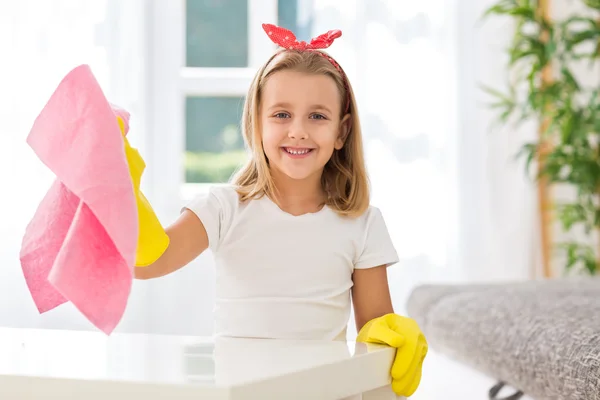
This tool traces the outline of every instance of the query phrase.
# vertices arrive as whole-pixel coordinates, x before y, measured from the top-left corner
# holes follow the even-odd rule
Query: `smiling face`
[[[280,200],[284,197],[297,199],[308,194],[314,200],[323,201],[339,215],[355,217],[363,214],[370,204],[370,190],[364,159],[361,127],[351,84],[339,66],[327,53],[320,51],[300,51],[281,49],[262,65],[254,76],[245,99],[241,126],[245,144],[249,150],[250,156],[245,164],[231,179],[242,202],[266,196]]]
[[[291,70],[281,70],[272,74],[264,85],[261,95],[260,120],[263,148],[271,168],[275,174],[282,173],[295,180],[320,179],[323,170],[335,150],[340,150],[343,146],[346,133],[345,120],[340,120],[341,96],[334,80],[327,75],[302,73]]]

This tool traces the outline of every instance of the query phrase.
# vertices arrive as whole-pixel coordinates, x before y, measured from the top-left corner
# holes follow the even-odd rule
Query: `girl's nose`
[[[292,139],[300,140],[309,138],[308,137],[307,129],[302,122],[303,121],[295,121],[290,127],[290,128],[288,132],[288,137]]]

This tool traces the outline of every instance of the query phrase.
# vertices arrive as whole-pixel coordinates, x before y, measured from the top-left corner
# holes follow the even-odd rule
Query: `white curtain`
[[[504,21],[480,21],[481,15],[493,1],[426,0],[413,2],[387,0],[341,1],[319,1],[315,11],[315,35],[333,28],[342,28],[343,36],[331,49],[347,72],[356,90],[366,144],[367,160],[373,187],[373,203],[381,208],[402,262],[389,270],[390,287],[396,311],[404,313],[407,296],[416,285],[429,282],[443,282],[526,279],[532,266],[535,244],[535,199],[532,185],[525,177],[522,165],[512,160],[522,142],[535,130],[525,127],[516,132],[505,129],[490,131],[494,116],[487,108],[479,84],[502,86],[505,82],[504,69],[504,47],[511,33],[511,26]],[[354,333],[351,321],[349,332]]]
[[[330,50],[346,70],[355,87],[365,135],[368,166],[373,186],[373,203],[381,208],[402,260],[388,272],[396,312],[404,312],[405,299],[415,285],[425,282],[513,279],[526,279],[534,259],[535,199],[532,185],[525,179],[522,168],[511,159],[525,136],[522,132],[489,132],[492,115],[485,107],[477,84],[503,84],[503,37],[509,35],[506,24],[493,21],[482,26],[477,20],[489,1],[427,0],[416,1],[378,0],[325,0],[312,3],[313,10],[301,18],[313,18],[314,35],[336,28],[343,30],[343,36]],[[5,55],[0,65],[0,169],[3,187],[0,203],[0,326],[13,326],[94,329],[69,303],[41,316],[35,310],[20,270],[18,255],[22,233],[53,178],[24,142],[32,122],[64,74],[80,63],[89,63],[110,100],[132,111],[132,141],[143,153],[156,152],[145,139],[143,132],[149,131],[151,66],[149,62],[151,19],[147,18],[148,3],[142,0],[93,0],[25,0],[0,3],[0,52]],[[209,335],[211,327],[211,306],[214,294],[210,261],[205,256],[185,271],[151,282],[135,282],[127,313],[117,330]],[[161,192],[147,178],[144,183],[149,194]],[[161,193],[165,196],[179,196],[179,193]],[[350,322],[349,339],[355,333]]]
[[[339,27],[344,35],[329,49],[346,71],[355,89],[365,141],[366,157],[373,189],[372,203],[381,209],[401,260],[399,264],[388,270],[390,286],[396,312],[403,313],[406,296],[415,285],[430,278],[451,276],[456,266],[456,246],[451,244],[457,237],[457,185],[455,144],[457,136],[456,71],[454,18],[454,1],[444,0],[411,2],[358,0],[348,3],[333,1],[316,3],[314,35]],[[352,321],[349,327],[349,338],[356,332]]]
[[[78,329],[94,329],[70,303],[39,316],[26,286],[19,263],[19,251],[24,230],[53,179],[53,175],[37,158],[25,141],[33,121],[66,73],[79,64],[89,64],[109,100],[128,109],[132,114],[131,128],[133,145],[145,151],[144,136],[137,133],[144,131],[145,98],[144,93],[146,66],[144,60],[145,38],[144,0],[130,0],[123,2],[116,0],[23,0],[0,2],[0,74],[0,175],[2,179],[2,192],[0,202],[0,326]],[[147,318],[144,303],[144,287],[135,284],[130,304],[119,330],[144,331]]]
[[[526,175],[523,160],[514,158],[523,144],[536,140],[536,124],[525,124],[518,128],[496,125],[497,113],[486,106],[492,100],[480,89],[482,84],[505,91],[508,80],[506,69],[508,58],[506,51],[514,32],[510,19],[493,17],[482,21],[483,12],[496,1],[492,0],[478,1],[456,1],[456,43],[457,77],[458,131],[453,144],[457,150],[458,190],[459,195],[456,212],[458,216],[458,243],[459,265],[457,277],[462,280],[475,281],[507,281],[528,279],[539,274],[540,267],[539,236],[536,188],[535,183]]]

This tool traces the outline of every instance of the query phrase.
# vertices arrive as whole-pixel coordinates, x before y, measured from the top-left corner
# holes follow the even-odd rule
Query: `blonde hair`
[[[364,161],[362,137],[359,119],[354,94],[350,85],[344,75],[329,61],[325,52],[318,54],[314,51],[280,50],[259,69],[251,84],[244,104],[242,122],[242,131],[245,142],[252,156],[248,161],[234,176],[232,180],[242,201],[259,198],[265,195],[275,199],[277,190],[269,170],[268,162],[262,147],[259,114],[260,110],[261,92],[268,78],[277,71],[290,70],[312,74],[321,74],[329,76],[334,80],[339,90],[341,99],[340,114],[343,119],[346,110],[350,115],[349,128],[343,148],[335,151],[325,166],[321,180],[323,188],[327,196],[326,204],[340,215],[353,217],[361,215],[369,207],[369,183]]]

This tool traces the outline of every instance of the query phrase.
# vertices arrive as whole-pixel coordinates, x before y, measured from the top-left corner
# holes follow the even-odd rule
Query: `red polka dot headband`
[[[330,56],[318,50],[327,48],[338,38],[343,34],[340,30],[331,30],[314,38],[308,43],[304,41],[298,41],[294,33],[287,29],[271,24],[261,24],[264,30],[272,42],[285,49],[291,50],[310,51],[314,51],[328,60],[340,73],[342,77],[346,91],[346,101],[344,113],[348,112],[350,105],[350,93],[346,75],[338,63]]]

